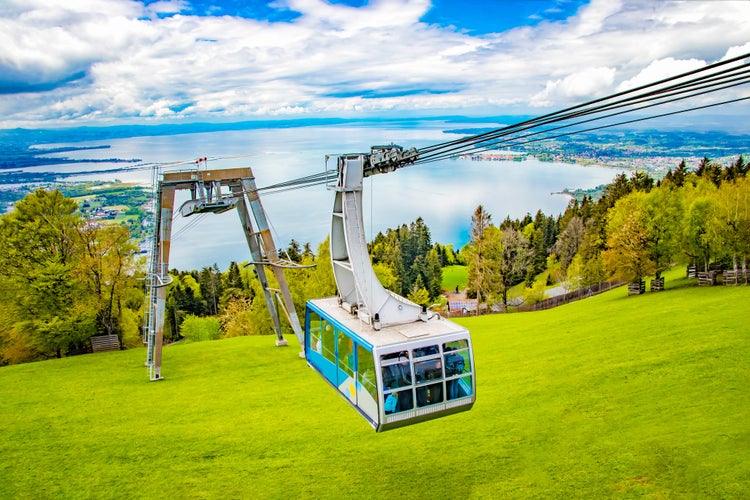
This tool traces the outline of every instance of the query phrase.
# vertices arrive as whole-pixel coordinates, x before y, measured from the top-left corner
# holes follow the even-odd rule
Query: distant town
[[[674,170],[683,158],[689,168],[695,169],[702,158],[707,157],[721,164],[733,162],[741,155],[750,157],[750,135],[731,134],[724,132],[699,132],[641,130],[629,131],[585,133],[517,145],[510,139],[503,143],[501,149],[459,156],[476,161],[521,161],[529,156],[539,160],[602,166],[635,171],[645,171],[657,179],[663,178],[670,169]],[[447,131],[452,133],[477,134],[486,132],[490,129],[459,129]]]

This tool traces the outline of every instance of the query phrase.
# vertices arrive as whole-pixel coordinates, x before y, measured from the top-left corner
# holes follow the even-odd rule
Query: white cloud
[[[610,90],[616,72],[616,68],[600,67],[598,68],[589,68],[579,72],[571,74],[562,79],[547,82],[544,90],[531,98],[531,104],[535,106],[548,106],[556,102],[565,102],[572,98],[576,99],[599,96]]]
[[[622,82],[617,89],[619,91],[627,90],[658,81],[707,66],[705,62],[697,59],[679,60],[670,57],[654,61],[632,78]]]
[[[187,15],[190,3],[178,0],[149,4],[125,0],[6,0],[0,10],[0,114],[2,127],[52,122],[224,118],[402,112],[427,113],[434,112],[495,114],[532,111],[534,106],[553,106],[640,84],[750,50],[750,24],[737,21],[750,18],[750,2],[714,1],[670,2],[594,0],[564,22],[548,22],[494,34],[472,36],[456,28],[442,28],[418,22],[431,6],[429,0],[373,0],[359,9],[321,0],[287,0],[277,5],[300,13],[294,21],[277,23],[232,17],[202,17]]]

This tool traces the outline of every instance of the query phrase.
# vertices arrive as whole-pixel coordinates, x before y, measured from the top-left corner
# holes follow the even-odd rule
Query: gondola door
[[[356,351],[354,342],[352,338],[340,329],[336,327],[336,334],[337,350],[336,354],[337,364],[337,386],[340,392],[352,403],[356,405],[357,400],[356,395],[355,371],[356,367]]]

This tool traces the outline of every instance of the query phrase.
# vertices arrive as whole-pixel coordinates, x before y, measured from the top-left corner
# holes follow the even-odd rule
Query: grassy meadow
[[[148,382],[143,348],[0,368],[0,498],[386,498],[445,498],[570,497],[750,498],[750,286],[699,288],[672,273],[665,292],[628,297],[624,288],[547,311],[490,316],[461,320],[473,333],[478,379],[477,403],[472,411],[378,435],[298,357],[298,347],[276,348],[272,337],[246,337],[165,347],[162,382]]]
[[[463,289],[467,286],[468,280],[468,266],[454,265],[452,266],[447,266],[442,269],[443,273],[442,286],[443,290],[454,291],[456,288]]]

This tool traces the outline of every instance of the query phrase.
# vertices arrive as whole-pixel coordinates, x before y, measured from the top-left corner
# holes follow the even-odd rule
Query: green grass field
[[[468,266],[452,265],[454,266],[447,266],[442,269],[442,290],[453,291],[458,287],[462,290],[467,286],[468,280]]]
[[[249,337],[165,347],[162,382],[148,382],[143,348],[0,368],[0,498],[384,498],[547,498],[655,497],[660,498],[750,498],[750,363],[749,286],[700,288],[672,279],[666,292],[628,297],[624,288],[552,310],[464,319],[473,334],[478,382],[477,403],[472,411],[378,435],[297,356],[297,347],[275,348],[272,337]]]

